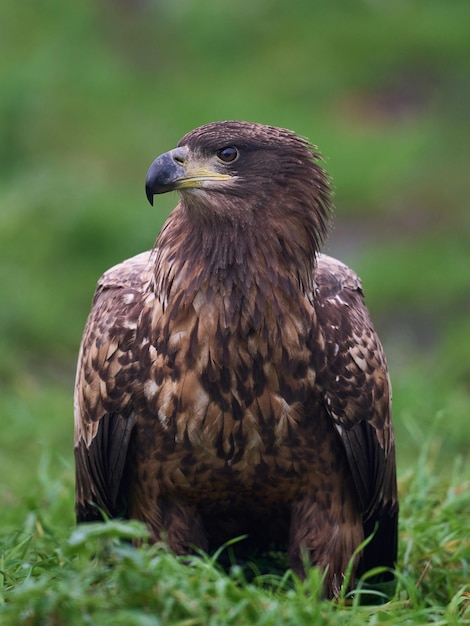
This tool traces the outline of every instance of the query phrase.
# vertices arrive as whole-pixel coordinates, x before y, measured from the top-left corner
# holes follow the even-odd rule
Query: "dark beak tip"
[[[154,193],[150,187],[148,186],[146,186],[146,194],[148,201],[149,202],[152,207],[153,205],[153,201]]]

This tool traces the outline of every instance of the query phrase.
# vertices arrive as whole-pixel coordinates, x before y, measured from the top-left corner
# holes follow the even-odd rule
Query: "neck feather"
[[[226,295],[242,297],[254,288],[260,297],[272,298],[273,293],[290,297],[294,291],[301,292],[310,298],[313,291],[313,276],[318,244],[314,223],[308,228],[294,230],[295,224],[288,221],[271,223],[267,220],[262,224],[247,224],[242,220],[231,221],[219,217],[211,221],[196,219],[180,203],[167,220],[156,242],[157,250],[155,268],[155,289],[164,303],[177,296],[180,306],[191,302],[199,291],[204,289]]]

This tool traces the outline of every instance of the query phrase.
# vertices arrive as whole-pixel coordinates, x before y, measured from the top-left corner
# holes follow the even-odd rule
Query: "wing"
[[[396,558],[398,510],[396,475],[395,446],[391,410],[391,391],[388,369],[382,347],[364,302],[361,283],[355,273],[342,263],[325,255],[319,255],[316,277],[317,287],[316,311],[325,344],[325,359],[322,370],[318,374],[326,409],[331,417],[344,445],[364,522],[366,536],[371,535],[378,521],[379,526],[368,553],[376,556],[370,564],[393,565]]]
[[[124,467],[135,421],[132,398],[138,384],[138,357],[135,343],[138,324],[146,299],[152,298],[152,292],[147,291],[151,275],[148,269],[151,252],[145,252],[108,270],[99,281],[92,307],[84,332],[79,356],[76,379],[74,406],[75,421],[76,511],[78,522],[102,519],[102,512],[111,517],[119,514],[124,506],[121,490]]]

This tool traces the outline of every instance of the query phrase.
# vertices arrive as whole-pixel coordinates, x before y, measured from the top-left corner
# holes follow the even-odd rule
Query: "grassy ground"
[[[50,0],[37,4],[3,1],[0,8],[0,290],[0,414],[2,429],[0,456],[0,624],[293,624],[470,623],[470,476],[468,415],[470,411],[470,223],[468,205],[470,7],[464,0],[383,2],[237,1],[84,2],[73,5]],[[337,219],[327,250],[353,266],[363,278],[368,303],[386,349],[392,374],[401,502],[400,548],[397,595],[384,607],[360,607],[349,598],[333,604],[320,600],[318,575],[313,570],[305,583],[284,576],[245,578],[244,571],[221,572],[209,558],[195,559],[188,565],[153,547],[134,548],[117,540],[143,532],[134,525],[113,524],[77,531],[73,519],[72,394],[75,358],[96,279],[110,264],[150,247],[176,197],[164,196],[153,209],[147,205],[142,187],[147,168],[157,154],[172,147],[184,132],[207,121],[230,118],[245,119],[286,126],[314,140],[324,153],[336,187]]]
[[[36,481],[36,491],[23,502],[17,520],[2,542],[2,566],[3,590],[0,595],[0,622],[7,624],[108,624],[139,625],[176,624],[182,625],[231,624],[376,624],[391,623],[422,624],[470,624],[470,590],[468,585],[470,554],[468,523],[470,508],[469,482],[461,479],[466,467],[457,459],[448,479],[436,474],[432,440],[428,440],[416,466],[401,476],[400,484],[402,515],[399,565],[397,569],[397,590],[384,606],[360,606],[361,595],[345,596],[334,603],[321,599],[321,579],[314,569],[302,583],[289,574],[261,575],[254,566],[249,582],[243,569],[234,565],[228,572],[222,571],[213,558],[201,556],[182,562],[160,547],[133,547],[127,540],[145,537],[145,529],[134,523],[115,522],[73,528],[71,524],[72,488],[70,467],[63,463],[62,470],[52,469],[43,458]]]

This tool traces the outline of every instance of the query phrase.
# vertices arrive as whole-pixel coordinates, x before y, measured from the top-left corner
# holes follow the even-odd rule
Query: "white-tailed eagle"
[[[158,157],[149,168],[146,184],[147,197],[177,189],[181,199],[167,220],[152,251],[140,254],[110,269],[100,279],[82,341],[77,372],[75,398],[76,511],[79,522],[119,516],[145,521],[154,541],[164,540],[179,555],[198,547],[207,551],[245,533],[257,547],[285,546],[293,570],[302,576],[305,553],[313,564],[326,570],[325,585],[330,598],[339,592],[348,562],[365,537],[376,534],[356,561],[357,574],[376,566],[393,567],[396,559],[398,512],[394,437],[391,414],[389,377],[383,350],[365,306],[359,277],[342,263],[319,252],[331,218],[330,184],[313,145],[288,130],[257,124],[233,121],[207,124],[187,134],[173,150]]]

